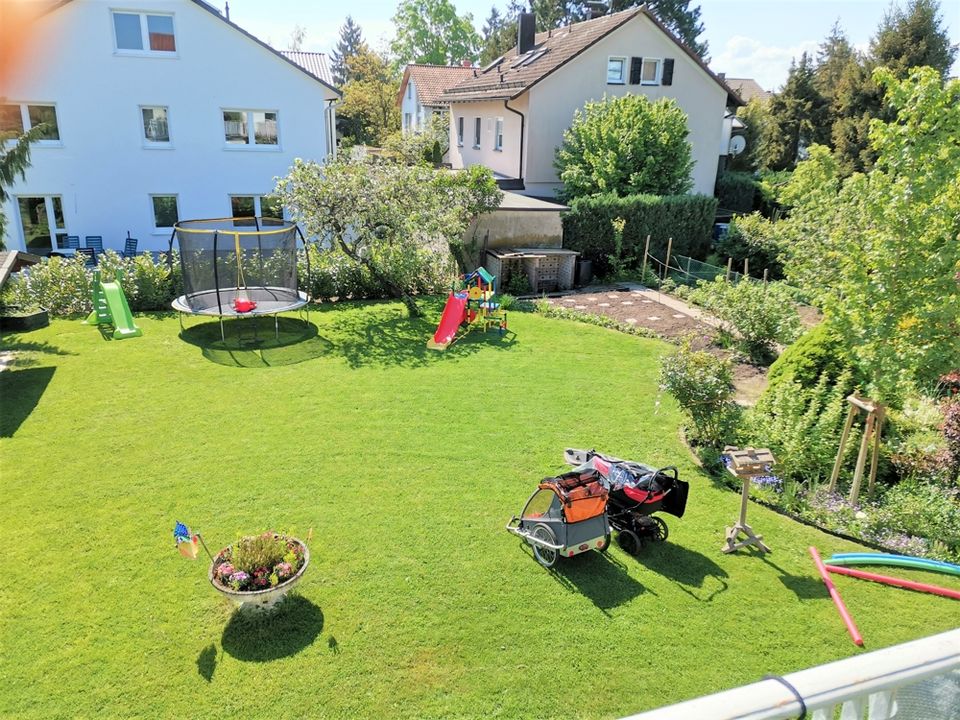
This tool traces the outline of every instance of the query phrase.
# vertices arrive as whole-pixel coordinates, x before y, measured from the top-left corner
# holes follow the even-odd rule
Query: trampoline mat
[[[273,287],[248,287],[243,290],[247,297],[257,304],[256,308],[247,312],[239,312],[234,309],[233,302],[239,289],[235,287],[219,289],[219,304],[217,290],[208,290],[181,296],[172,302],[172,307],[177,311],[193,314],[215,316],[235,316],[266,315],[296,310],[307,305],[307,297],[304,293],[295,291],[289,288]]]

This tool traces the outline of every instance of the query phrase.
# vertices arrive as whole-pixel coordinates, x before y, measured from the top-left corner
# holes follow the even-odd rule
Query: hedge
[[[623,233],[623,256],[634,256],[636,266],[641,262],[647,234],[651,236],[649,252],[661,260],[665,259],[668,239],[673,238],[673,253],[704,260],[709,252],[717,204],[716,198],[703,195],[677,195],[669,196],[637,195],[621,197],[609,194],[576,199],[570,203],[570,210],[563,215],[564,247],[580,252],[583,259],[592,260],[595,274],[604,275],[611,269],[608,256],[614,253],[614,230],[612,221],[621,217],[625,222]]]
[[[715,194],[722,209],[740,213],[749,213],[753,211],[760,189],[760,185],[750,173],[740,172],[724,172],[719,175],[715,187]]]

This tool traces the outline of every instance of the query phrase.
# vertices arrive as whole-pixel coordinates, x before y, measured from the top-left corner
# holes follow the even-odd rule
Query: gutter
[[[525,130],[525,115],[521,112],[513,108],[508,105],[509,100],[503,100],[504,108],[509,111],[519,116],[521,120],[519,155],[519,163],[518,178],[523,185],[524,181],[523,170],[524,138]]]

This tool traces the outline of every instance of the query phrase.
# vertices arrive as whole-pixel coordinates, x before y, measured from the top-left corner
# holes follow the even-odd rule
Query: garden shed
[[[487,250],[485,266],[489,268],[493,274],[500,278],[501,288],[516,271],[526,273],[532,291],[536,293],[570,289],[574,288],[576,259],[579,252],[557,248],[536,247],[538,248],[496,248]]]

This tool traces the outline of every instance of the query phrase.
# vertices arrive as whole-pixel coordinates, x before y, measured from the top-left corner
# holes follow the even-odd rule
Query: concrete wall
[[[566,207],[526,197],[516,193],[505,192],[500,206],[496,211],[482,216],[471,224],[465,236],[465,242],[476,241],[478,247],[497,248],[562,247],[563,230],[560,214]]]
[[[295,158],[322,160],[328,155],[326,101],[336,94],[189,0],[139,0],[135,3],[73,2],[42,17],[29,44],[25,66],[34,69],[29,77],[18,77],[0,91],[8,102],[55,103],[61,142],[35,146],[26,180],[15,183],[12,196],[61,196],[67,233],[75,235],[103,235],[105,247],[122,248],[127,231],[140,240],[140,249],[166,249],[170,231],[155,229],[151,194],[177,194],[180,219],[219,217],[231,215],[230,195],[265,195],[273,191],[276,176],[284,176]],[[177,51],[167,56],[128,55],[115,51],[112,10],[173,13]],[[224,136],[223,108],[278,112],[278,146],[227,146]],[[145,147],[140,109],[141,105],[168,106],[171,142],[168,147]],[[7,202],[8,248],[23,248],[17,202]]]
[[[451,105],[451,144],[450,161],[455,169],[481,164],[506,177],[515,178],[519,176],[520,138],[521,119],[518,115],[505,108],[502,100],[476,103],[455,103]],[[494,147],[494,134],[497,118],[503,118],[503,149],[498,151]],[[525,95],[509,103],[510,107],[526,114],[528,110],[527,96]],[[481,135],[479,148],[474,147],[474,130],[476,117],[481,117]],[[464,118],[464,134],[462,147],[457,144],[457,129],[460,116]],[[524,131],[529,137],[529,127]]]
[[[553,163],[556,148],[561,144],[563,132],[572,124],[574,113],[590,100],[602,100],[604,96],[618,96],[642,93],[652,100],[664,97],[674,98],[687,115],[694,162],[693,191],[713,195],[727,93],[645,16],[639,14],[528,91],[530,110],[527,122],[532,129],[528,143],[525,176],[526,194],[546,195],[559,185]],[[611,55],[628,57],[627,75],[629,75],[629,57],[671,58],[675,61],[673,81],[671,86],[613,85],[607,85],[607,61]]]

